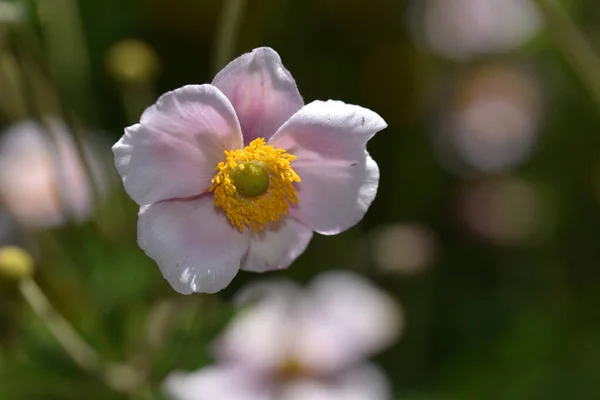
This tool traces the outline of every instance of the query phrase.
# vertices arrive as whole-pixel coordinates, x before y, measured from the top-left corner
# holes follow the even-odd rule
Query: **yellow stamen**
[[[277,221],[282,215],[287,214],[290,204],[299,202],[293,182],[302,182],[289,163],[297,157],[281,149],[266,145],[264,138],[257,138],[243,149],[225,151],[226,161],[218,163],[217,172],[208,191],[214,192],[215,200],[215,205],[221,207],[232,224],[242,231],[246,225],[255,230],[263,230],[265,225],[269,221]]]

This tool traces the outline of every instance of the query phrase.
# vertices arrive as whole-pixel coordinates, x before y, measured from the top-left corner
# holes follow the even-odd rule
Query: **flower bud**
[[[6,246],[0,248],[0,275],[14,279],[21,279],[30,277],[33,273],[34,269],[34,261],[31,255],[24,250],[16,246]]]
[[[160,69],[160,61],[154,50],[146,43],[142,41],[134,39],[128,39],[117,42],[109,49],[106,59],[106,67],[110,75],[116,80],[121,83],[128,84],[139,84],[154,80],[158,74]]]

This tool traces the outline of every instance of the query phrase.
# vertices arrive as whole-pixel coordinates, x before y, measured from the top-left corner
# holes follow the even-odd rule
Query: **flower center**
[[[217,173],[211,182],[210,192],[214,192],[215,200],[215,205],[221,207],[232,224],[242,231],[246,225],[255,230],[263,230],[265,225],[269,221],[276,221],[287,212],[291,203],[297,203],[298,199],[293,183],[301,181],[299,176],[295,173],[290,164],[296,157],[281,149],[266,145],[264,138],[257,138],[243,149],[225,151],[226,160],[217,164]]]
[[[295,378],[309,376],[310,374],[308,370],[300,363],[296,359],[291,358],[284,361],[279,367],[276,374],[280,380],[294,379]]]
[[[238,194],[247,198],[259,196],[265,192],[269,185],[269,176],[264,164],[255,162],[242,162],[233,169],[230,174]]]

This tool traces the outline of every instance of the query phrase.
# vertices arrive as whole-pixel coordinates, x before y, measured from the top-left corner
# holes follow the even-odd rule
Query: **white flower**
[[[365,362],[365,358],[391,344],[399,333],[402,321],[401,311],[391,299],[360,277],[346,272],[330,272],[319,276],[304,292],[290,282],[254,286],[244,293],[247,301],[254,301],[253,305],[241,312],[231,324],[214,347],[218,364],[190,373],[178,372],[169,376],[165,383],[165,391],[174,400],[384,400],[390,396],[386,378],[376,366]]]
[[[215,293],[228,285],[240,269],[258,272],[286,268],[305,250],[314,232],[335,235],[359,222],[375,197],[379,178],[378,166],[366,151],[366,142],[386,125],[382,118],[370,110],[336,101],[315,101],[305,106],[293,78],[282,64],[279,55],[271,48],[259,48],[236,59],[219,72],[211,84],[186,86],[165,94],[141,116],[140,123],[127,128],[123,137],[114,146],[115,164],[128,194],[141,206],[138,225],[138,244],[154,260],[173,288],[181,293],[204,292]]]

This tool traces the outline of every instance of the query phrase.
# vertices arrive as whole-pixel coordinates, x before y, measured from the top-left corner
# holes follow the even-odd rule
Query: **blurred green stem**
[[[43,45],[45,59],[52,80],[58,83],[62,90],[62,96],[66,96],[72,106],[76,108],[79,114],[96,120],[96,109],[91,92],[91,66],[79,9],[79,2],[75,0],[35,0],[40,26],[44,39]]]
[[[218,26],[214,48],[213,58],[213,71],[216,75],[232,58],[235,48],[235,43],[244,9],[246,5],[246,0],[225,0]]]
[[[556,0],[534,0],[543,15],[550,32],[554,35],[560,47],[566,58],[592,95],[599,108],[600,106],[600,59],[596,51],[584,36],[576,25],[569,17],[565,10],[558,5]]]
[[[24,279],[19,284],[19,289],[23,297],[38,317],[46,326],[73,361],[90,374],[101,377],[105,384],[115,391],[125,393],[135,393],[141,386],[142,379],[137,372],[127,365],[114,364],[105,362],[78,334],[71,326],[54,308],[41,289],[33,279]]]

